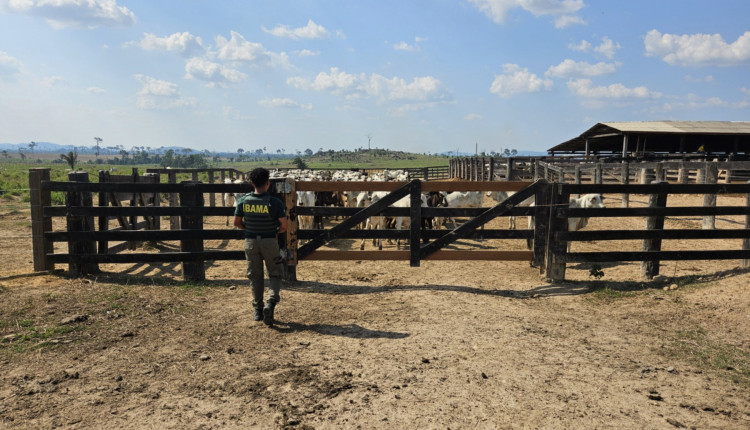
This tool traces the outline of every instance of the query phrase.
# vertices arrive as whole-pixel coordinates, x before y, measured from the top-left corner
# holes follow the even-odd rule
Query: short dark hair
[[[266,169],[261,167],[257,167],[251,171],[249,176],[252,183],[255,187],[261,187],[266,184],[269,180],[270,172]]]

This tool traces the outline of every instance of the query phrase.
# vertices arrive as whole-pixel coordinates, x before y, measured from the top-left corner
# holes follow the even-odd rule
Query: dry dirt
[[[0,212],[0,259],[0,428],[176,428],[364,428],[650,428],[750,428],[750,272],[739,268],[740,261],[663,263],[662,273],[671,279],[667,284],[641,281],[638,263],[605,264],[600,282],[590,277],[591,265],[568,265],[567,282],[549,285],[525,262],[424,262],[420,268],[410,268],[407,262],[300,262],[297,283],[285,284],[273,329],[252,321],[250,291],[241,262],[218,262],[208,267],[206,283],[182,282],[179,265],[102,265],[102,275],[70,280],[65,273],[33,274],[28,207],[10,211],[5,204]],[[590,223],[591,229],[642,227],[645,220],[597,219]],[[523,249],[521,241],[462,241],[459,247]],[[573,250],[639,249],[640,242],[574,244]],[[667,241],[663,249],[708,248],[711,242]],[[729,217],[717,220],[717,228],[741,228],[745,220]],[[700,227],[700,219],[667,220],[667,227]],[[719,197],[719,205],[742,204],[744,197]],[[702,199],[670,196],[671,206]],[[239,242],[217,243],[213,246],[239,249]],[[739,243],[720,241],[722,247],[739,249]],[[616,196],[608,196],[607,205],[620,206]],[[666,291],[662,288],[674,282],[679,288]]]

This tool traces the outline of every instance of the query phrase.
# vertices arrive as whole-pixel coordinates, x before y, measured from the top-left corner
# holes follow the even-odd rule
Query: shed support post
[[[44,233],[52,231],[52,217],[43,217],[43,207],[51,205],[51,193],[48,191],[41,191],[41,185],[42,181],[50,181],[50,168],[34,168],[29,170],[30,205],[32,225],[32,237],[33,259],[34,271],[39,271],[54,270],[54,264],[48,261],[47,254],[52,254],[54,251],[53,243],[45,239]]]
[[[201,183],[194,181],[183,181],[184,188],[179,194],[180,202],[180,206],[187,207],[204,207],[204,202],[203,194],[197,190],[196,186]],[[200,259],[197,260],[190,257],[190,259],[182,262],[183,276],[186,281],[201,281],[205,280],[205,272],[204,261]],[[188,230],[203,230],[203,215],[182,215],[179,219],[183,229]],[[204,252],[203,239],[189,239],[190,234],[185,234],[186,239],[180,240],[180,252]]]
[[[650,279],[659,274],[660,264],[659,260],[641,261],[641,273],[644,278]],[[662,208],[666,207],[667,199],[667,195],[666,191],[660,191],[656,194],[649,195],[649,207],[654,208]],[[647,217],[646,224],[646,230],[662,230],[664,226],[664,215]],[[644,239],[642,251],[660,251],[662,239]],[[663,187],[669,184],[666,182],[654,183]]]

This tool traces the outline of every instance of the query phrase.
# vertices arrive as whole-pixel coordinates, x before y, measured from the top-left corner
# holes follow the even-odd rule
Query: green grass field
[[[302,157],[309,169],[326,170],[361,168],[377,169],[382,168],[410,168],[444,166],[449,165],[449,157],[443,156],[405,153],[396,151],[374,150],[357,152],[328,152]],[[25,161],[17,157],[0,158],[0,199],[29,202],[29,194],[28,171],[33,168],[49,168],[51,181],[67,181],[69,166],[60,162],[60,153],[36,153],[27,155]],[[103,163],[97,164],[92,154],[80,154],[77,169],[88,172],[91,182],[98,182],[98,170],[116,169],[114,173],[124,175],[130,174],[133,168],[137,168],[141,174],[148,168],[158,168],[162,166],[152,164],[132,165],[115,165],[107,163],[115,156],[99,156]],[[265,160],[234,162],[224,159],[216,163],[207,158],[210,168],[232,168],[242,171],[249,171],[256,167],[265,167],[271,169],[296,168],[292,158],[271,158],[271,160]],[[201,174],[198,179],[207,183],[208,179],[207,174]],[[61,199],[62,195],[53,197],[54,204],[56,199]],[[166,182],[166,176],[161,179]]]

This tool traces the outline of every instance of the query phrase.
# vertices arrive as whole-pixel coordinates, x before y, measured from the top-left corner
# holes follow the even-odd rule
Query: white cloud
[[[744,87],[743,88],[742,86],[741,91],[748,96],[750,96],[750,88]]]
[[[248,75],[235,69],[229,68],[217,63],[201,58],[196,57],[188,60],[185,67],[186,75],[185,77],[189,79],[195,79],[207,81],[212,85],[222,85],[226,83],[234,83],[242,81],[246,79]]]
[[[688,82],[696,83],[707,82],[714,82],[714,78],[713,75],[708,75],[704,77],[697,77],[690,75],[686,75],[684,79]]]
[[[106,93],[106,90],[103,89],[98,87],[89,87],[85,90],[89,93],[92,94],[102,94]]]
[[[49,77],[46,77],[42,79],[40,83],[42,86],[50,88],[55,87],[60,88],[69,86],[68,81],[64,77],[58,76],[53,76]]]
[[[612,41],[611,39],[606,36],[602,38],[602,43],[598,46],[594,48],[594,51],[599,53],[610,59],[613,58],[617,50],[621,49],[621,45]]]
[[[132,26],[135,22],[135,14],[124,6],[118,6],[116,0],[8,0],[5,5],[5,10],[11,13],[16,13],[39,17],[45,19],[52,27],[57,29],[69,27],[95,28],[101,26],[113,27],[118,26]]]
[[[596,64],[591,64],[587,62],[577,62],[570,59],[567,59],[555,66],[551,66],[545,73],[545,76],[552,77],[557,77],[561,78],[566,77],[592,77],[615,73],[617,69],[617,64],[600,62]]]
[[[508,97],[512,95],[523,93],[537,92],[541,90],[550,90],[553,86],[553,82],[548,79],[543,79],[534,74],[529,72],[527,68],[522,68],[515,64],[503,64],[503,75],[496,75],[489,91],[502,97]]]
[[[378,74],[372,74],[368,77],[365,73],[357,75],[344,72],[333,66],[329,72],[321,72],[313,79],[301,77],[292,77],[287,79],[287,84],[299,89],[321,91],[326,91],[336,94],[343,94],[349,100],[367,97],[377,98],[379,101],[420,102],[412,106],[412,109],[424,108],[431,102],[443,102],[450,99],[450,95],[443,90],[442,82],[432,76],[418,77],[413,78],[411,83],[400,77],[387,78]]]
[[[313,51],[306,49],[304,49],[300,51],[295,51],[298,56],[303,57],[319,56],[321,53],[320,51]]]
[[[291,85],[296,88],[308,90],[337,92],[354,88],[356,84],[361,77],[343,72],[335,67],[331,67],[330,73],[320,72],[313,81],[306,78],[298,77],[292,77],[287,79],[287,84]]]
[[[743,33],[735,42],[727,43],[720,34],[701,34],[685,35],[663,34],[656,30],[650,30],[644,40],[646,55],[660,58],[670,65],[693,66],[715,65],[722,66],[734,66],[746,63],[750,58],[750,31]]]
[[[142,83],[143,85],[137,96],[136,104],[138,108],[146,110],[165,110],[182,107],[194,106],[197,101],[193,98],[182,97],[179,92],[178,86],[174,83],[157,79],[146,75],[138,74],[133,77]]]
[[[13,78],[16,75],[20,73],[22,65],[20,61],[3,51],[0,51],[0,80]]]
[[[312,104],[301,104],[289,98],[274,98],[272,99],[268,99],[260,100],[258,104],[264,107],[273,108],[281,108],[304,109],[308,110],[312,108]]]
[[[472,3],[484,14],[498,24],[502,24],[506,22],[509,12],[513,9],[520,8],[529,12],[535,16],[550,15],[555,16],[555,24],[557,28],[563,28],[575,24],[585,24],[584,20],[574,14],[585,6],[583,0],[468,0]]]
[[[322,26],[317,24],[313,21],[309,20],[306,26],[293,29],[286,25],[278,25],[270,30],[263,27],[263,31],[264,31],[278,37],[282,37],[294,39],[321,39],[329,36],[329,32]]]
[[[479,114],[473,113],[466,115],[463,119],[463,120],[468,121],[480,120],[483,119],[483,116]]]
[[[666,102],[660,106],[652,109],[657,112],[669,112],[677,110],[693,110],[717,108],[742,109],[747,108],[750,104],[748,101],[729,102],[718,97],[701,97],[694,94],[688,94],[686,97],[673,101]]]
[[[427,40],[427,38],[415,37],[415,43],[412,45],[404,41],[399,42],[392,45],[394,50],[411,51],[418,51],[421,49],[419,43]]]
[[[272,52],[265,49],[262,44],[248,41],[239,33],[231,30],[231,39],[228,40],[222,36],[216,36],[216,42],[217,56],[219,60],[226,61],[239,61],[271,66],[288,66],[289,62],[288,56],[284,53],[278,54]]]
[[[595,47],[589,41],[583,40],[577,44],[569,44],[568,48],[575,51],[588,52],[592,51],[602,55],[609,59],[613,58],[617,50],[621,48],[620,44],[611,40],[609,37],[605,36],[601,38],[601,43]]]
[[[144,36],[140,43],[133,43],[147,51],[161,51],[172,52],[187,57],[193,56],[204,51],[202,39],[193,35],[188,32],[174,33],[165,37],[159,37],[150,33],[144,33]]]
[[[612,84],[608,86],[594,86],[590,79],[577,79],[568,81],[567,85],[570,91],[575,95],[583,98],[598,99],[639,99],[658,98],[662,96],[661,93],[650,91],[647,87],[641,86],[633,88],[629,88],[620,83]]]
[[[555,28],[562,29],[569,27],[573,25],[582,25],[586,24],[585,20],[578,16],[572,15],[563,15],[555,18]]]
[[[575,51],[579,51],[586,52],[590,51],[592,47],[591,43],[585,40],[581,40],[581,42],[577,44],[570,44],[569,43],[568,48]]]

